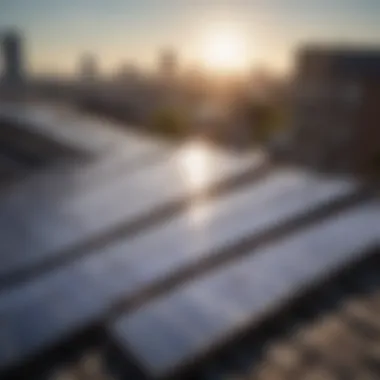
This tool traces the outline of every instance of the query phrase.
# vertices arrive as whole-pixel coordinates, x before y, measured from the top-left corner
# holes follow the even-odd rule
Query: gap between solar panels
[[[372,201],[357,206],[279,241],[261,248],[254,255],[240,259],[228,266],[220,268],[153,300],[132,312],[116,319],[110,326],[110,336],[128,358],[133,357],[146,374],[155,378],[163,378],[178,371],[219,347],[235,336],[249,329],[311,287],[323,283],[341,269],[362,259],[373,249],[379,247],[380,233],[380,206],[378,201]]]
[[[102,230],[75,241],[63,250],[48,251],[39,257],[33,257],[30,251],[25,260],[17,259],[15,267],[3,265],[3,273],[0,277],[0,292],[7,289],[32,280],[32,279],[82,257],[116,240],[131,237],[145,232],[159,223],[169,219],[189,207],[194,202],[206,202],[211,199],[256,182],[264,178],[271,173],[272,166],[270,161],[252,160],[252,166],[246,165],[241,169],[231,170],[227,178],[216,178],[203,188],[199,190],[191,191],[175,197],[171,200],[164,198],[162,204],[157,201],[154,208],[147,210],[141,210],[141,212],[118,223],[106,225]]]

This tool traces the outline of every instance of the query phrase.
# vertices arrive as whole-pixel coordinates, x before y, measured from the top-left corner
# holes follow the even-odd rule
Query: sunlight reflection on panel
[[[203,201],[205,200],[202,200],[198,201],[193,201],[188,209],[188,214],[189,220],[192,225],[197,228],[202,227],[204,227],[207,222],[212,211],[208,202]]]
[[[202,190],[208,182],[208,178],[211,172],[214,168],[212,166],[212,157],[206,145],[200,142],[195,142],[183,148],[183,149],[178,156],[178,164],[181,175],[189,190],[194,191]]]
[[[178,166],[183,180],[185,184],[191,192],[198,192],[203,190],[206,186],[209,180],[209,177],[215,169],[214,164],[213,157],[207,145],[199,141],[195,141],[190,144],[186,145],[181,151],[178,156]],[[187,213],[188,213],[189,221],[198,231],[200,227],[204,227],[207,222],[210,211],[211,212],[209,203],[204,200],[205,199],[194,198],[189,205]]]

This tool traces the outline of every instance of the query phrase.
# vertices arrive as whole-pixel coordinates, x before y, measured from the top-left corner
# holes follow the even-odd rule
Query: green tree
[[[248,105],[248,115],[247,115],[249,123],[252,129],[252,134],[255,141],[258,142],[264,143],[273,137],[277,133],[281,131],[282,127],[285,123],[286,116],[284,110],[280,106],[267,103],[262,103],[258,102],[256,103],[252,103]]]
[[[189,132],[189,119],[185,112],[179,109],[171,107],[163,107],[156,110],[153,115],[152,120],[152,124],[153,132],[163,135],[170,138],[180,138],[186,136]]]

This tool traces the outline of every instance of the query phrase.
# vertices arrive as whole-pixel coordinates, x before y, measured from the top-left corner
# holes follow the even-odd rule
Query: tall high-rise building
[[[176,76],[178,68],[178,59],[177,55],[175,51],[167,48],[168,49],[164,49],[160,52],[159,61],[159,74],[162,78],[169,79],[170,79]]]
[[[120,81],[125,82],[135,81],[139,76],[139,71],[137,67],[133,63],[129,62],[130,63],[123,63],[118,69],[114,78]]]
[[[79,74],[82,80],[89,81],[89,80],[93,80],[97,78],[99,74],[98,63],[96,58],[93,54],[89,53],[85,53],[81,58],[80,60],[79,67]]]
[[[13,31],[9,31],[1,35],[2,49],[4,72],[4,81],[12,85],[21,83],[24,77],[24,67],[22,47],[22,38],[18,33]]]

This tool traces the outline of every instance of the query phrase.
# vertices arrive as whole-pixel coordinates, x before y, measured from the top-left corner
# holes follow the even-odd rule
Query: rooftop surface
[[[165,378],[194,371],[221,349],[233,347],[240,336],[252,334],[254,329],[315,288],[323,287],[340,272],[369,259],[380,242],[380,206],[369,187],[348,178],[334,178],[297,168],[274,166],[262,151],[243,154],[224,151],[197,141],[175,146],[127,130],[103,120],[93,119],[66,109],[36,105],[0,105],[0,126],[28,131],[19,135],[24,142],[37,135],[67,148],[73,155],[33,170],[28,170],[0,189],[0,248],[2,263],[0,270],[0,368],[4,376],[30,368],[52,352],[95,329],[116,351],[125,368],[134,367],[143,378]]]

